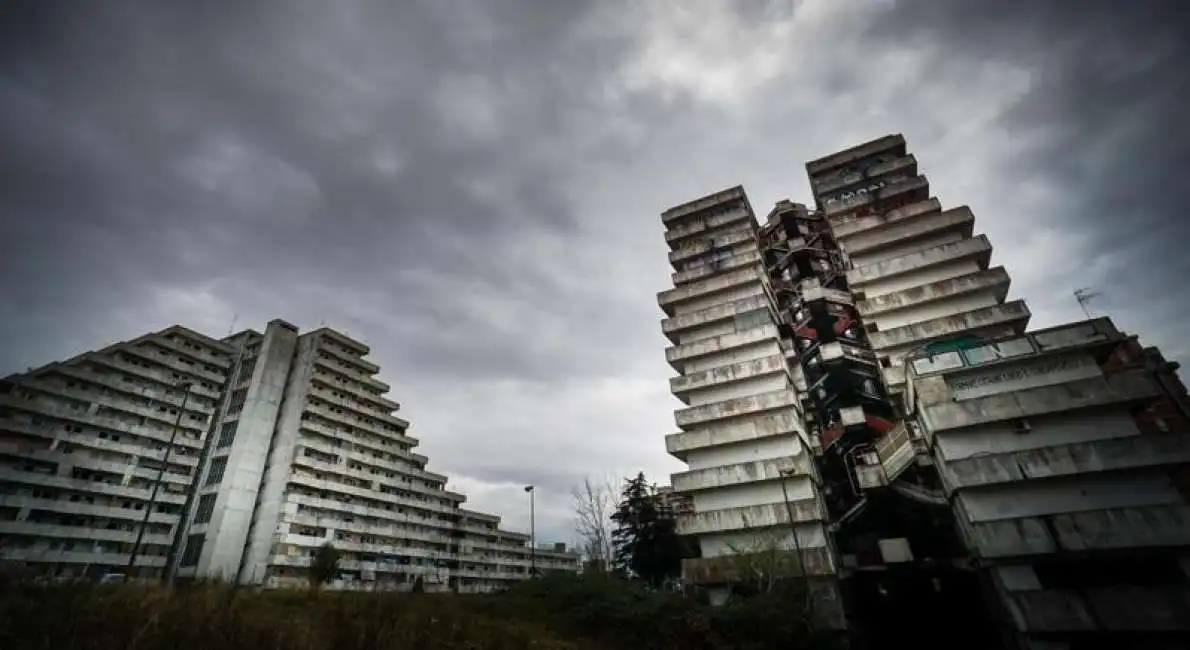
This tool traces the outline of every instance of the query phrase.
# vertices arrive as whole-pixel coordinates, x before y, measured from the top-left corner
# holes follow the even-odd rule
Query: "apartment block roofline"
[[[680,218],[720,203],[734,199],[742,199],[748,206],[747,195],[742,185],[736,185],[672,207],[662,213],[662,221],[667,224]]]
[[[807,171],[810,175],[817,175],[861,158],[875,152],[896,148],[903,154],[906,146],[905,138],[901,133],[883,136],[805,163]]]
[[[362,356],[370,353],[370,348],[365,344],[347,335],[340,331],[325,326],[311,332],[312,333],[325,336],[334,340]]]

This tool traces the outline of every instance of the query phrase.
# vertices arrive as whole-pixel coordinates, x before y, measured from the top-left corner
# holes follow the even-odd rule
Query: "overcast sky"
[[[474,507],[505,514],[507,526],[527,528],[526,482],[538,484],[539,540],[571,540],[570,487],[585,475],[618,477],[640,470],[663,483],[681,464],[665,455],[663,436],[674,428],[656,293],[670,283],[659,213],[671,205],[742,182],[762,215],[778,199],[810,200],[803,162],[871,138],[900,131],[945,206],[970,205],[1014,280],[1012,296],[1027,298],[1037,327],[1082,317],[1071,291],[1086,286],[1103,292],[1091,307],[1183,363],[1190,360],[1184,325],[1190,314],[1190,224],[1181,195],[1190,167],[1186,22],[1180,2],[873,0],[744,1],[289,0],[218,2],[4,2],[0,16],[0,375],[177,323],[217,336],[279,317],[309,329],[323,322],[368,342],[435,470],[446,472]]]

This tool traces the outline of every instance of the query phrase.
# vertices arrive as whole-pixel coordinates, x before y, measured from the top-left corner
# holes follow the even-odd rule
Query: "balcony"
[[[740,314],[763,309],[770,309],[769,298],[763,292],[759,294],[708,308],[662,320],[662,330],[672,343],[679,344],[677,333],[714,323],[730,320]]]
[[[680,303],[751,283],[762,283],[765,276],[764,270],[758,266],[750,266],[688,284],[658,293],[658,303],[668,317],[674,317],[674,307]]]
[[[963,333],[977,334],[979,330],[987,330],[991,328],[1010,328],[1021,333],[1027,325],[1031,314],[1023,301],[1015,300],[999,305],[979,309],[954,315],[920,322],[883,331],[869,333],[869,341],[872,348],[878,350],[924,344],[932,340]]]
[[[779,344],[779,337],[776,325],[764,325],[759,327],[753,327],[743,331],[699,340],[688,344],[674,346],[666,349],[666,359],[677,372],[682,372],[683,362],[698,358],[747,346],[771,342],[775,349]]]
[[[746,583],[757,579],[749,565],[749,560],[747,556],[732,555],[707,558],[687,559],[682,560],[682,576],[685,581],[695,584],[706,585]],[[833,575],[836,571],[830,551],[823,547],[801,548],[799,561],[792,550],[777,551],[778,557],[766,557],[756,561],[763,566],[772,566],[777,574],[783,577],[793,577],[805,574],[812,575]]]
[[[746,196],[741,186],[736,186],[671,208],[662,213],[662,222],[667,225],[682,218],[719,205],[733,202],[746,201]]]
[[[882,183],[877,187],[867,192],[862,192],[855,195],[828,203],[824,205],[823,214],[833,222],[838,220],[838,216],[849,212],[853,212],[877,202],[884,201],[894,198],[909,200],[924,200],[928,198],[929,190],[928,180],[924,175],[911,178],[895,180]]]
[[[677,520],[678,535],[703,535],[761,528],[768,528],[791,525],[789,513],[792,509],[794,523],[804,523],[823,520],[824,516],[823,510],[815,498],[796,501],[737,507],[692,513],[679,514]]]
[[[798,435],[801,430],[801,423],[797,412],[791,409],[770,414],[745,421],[702,427],[692,431],[666,435],[666,445],[668,453],[684,461],[689,452],[725,445],[757,440],[784,435]]]
[[[937,464],[948,494],[966,488],[1095,472],[1113,471],[1190,463],[1190,435],[1170,435],[1136,436],[1062,445],[948,461],[937,457]]]
[[[0,536],[14,536],[52,538],[120,543],[133,543],[137,535],[136,530],[110,530],[96,527],[80,526],[70,526],[22,521],[0,521]],[[144,545],[170,545],[173,539],[171,535],[145,533],[143,540]],[[174,515],[171,525],[176,524],[178,516]]]
[[[665,232],[665,240],[673,248],[675,243],[683,239],[709,231],[736,225],[743,225],[752,220],[752,215],[741,206],[698,220],[692,220],[670,228]]]
[[[1155,505],[1106,509],[1060,514],[1044,517],[1030,517],[973,523],[960,516],[958,522],[969,547],[981,558],[1021,557],[1052,554],[1059,551],[1074,552],[1153,548],[1172,548],[1190,546],[1190,506],[1179,504]]]
[[[805,452],[799,455],[724,465],[672,474],[671,481],[675,492],[685,493],[770,480],[781,480],[784,476],[782,472],[799,476],[812,475],[811,460]]]
[[[863,216],[857,216],[853,214],[846,214],[835,220],[831,225],[832,232],[837,241],[844,241],[853,236],[876,230],[888,225],[911,220],[924,215],[942,212],[941,202],[935,198],[925,200],[900,207],[881,214],[871,214]]]
[[[923,249],[903,256],[855,268],[847,272],[849,287],[858,288],[867,283],[930,268],[938,265],[972,259],[977,261],[981,269],[986,268],[990,262],[992,247],[986,235],[979,235],[971,238]]]
[[[993,268],[881,295],[859,302],[857,309],[864,318],[899,310],[916,307],[938,301],[993,290],[996,302],[1001,303],[1006,299],[1011,280],[1006,270],[1002,266]]]
[[[957,402],[944,399],[949,390],[938,383],[945,380],[941,377],[928,377],[915,381],[914,388],[918,394],[929,394],[928,403],[918,403],[922,420],[932,434],[994,422],[1001,422],[1090,407],[1141,402],[1153,399],[1161,395],[1161,388],[1150,372],[1143,370],[1132,370],[1104,376],[1065,382],[1053,385],[1009,392]]]
[[[1010,592],[1006,596],[1016,629],[1035,634],[1051,633],[1126,632],[1168,633],[1190,630],[1190,621],[1184,616],[1190,605],[1190,589],[1182,585],[1160,586],[1122,586],[1088,588],[1080,590],[1047,589]]]
[[[756,378],[788,372],[788,365],[783,355],[773,355],[757,359],[718,367],[708,370],[671,378],[670,383],[671,391],[675,396],[684,401],[690,392],[746,379]]]
[[[798,400],[796,392],[791,387],[750,396],[732,399],[675,411],[675,419],[679,428],[686,430],[697,425],[723,419],[741,417],[778,409],[796,407]]]
[[[739,253],[718,259],[713,262],[707,262],[671,274],[675,287],[681,287],[692,282],[718,274],[748,266],[759,266],[762,262],[760,250],[748,250]]]
[[[903,136],[899,134],[893,134],[865,143],[844,150],[806,163],[807,172],[811,177],[816,177],[835,168],[872,156],[888,151],[893,152],[901,156],[905,155],[906,144]]]
[[[856,257],[942,233],[956,231],[964,238],[970,238],[973,234],[975,219],[969,207],[963,206],[940,212],[924,212],[905,217],[901,220],[887,222],[885,226],[868,230],[840,242],[840,247],[854,258]]]
[[[729,247],[751,242],[755,244],[756,238],[752,229],[750,227],[726,232],[710,237],[686,242],[668,254],[669,261],[674,264],[695,256],[717,249]]]
[[[812,192],[817,199],[837,192],[851,186],[858,185],[869,179],[878,179],[886,175],[895,174],[912,177],[918,175],[916,158],[912,155],[905,155],[874,165],[862,171],[857,171],[845,168],[842,172],[827,176],[811,178]]]
[[[322,344],[317,347],[317,352],[324,352],[332,355],[342,363],[346,364],[356,369],[363,374],[371,375],[377,373],[380,369],[378,365],[359,356],[346,351],[342,347]]]

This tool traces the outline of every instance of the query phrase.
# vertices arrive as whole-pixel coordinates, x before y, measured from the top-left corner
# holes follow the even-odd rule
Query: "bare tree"
[[[737,579],[743,582],[753,583],[757,593],[770,593],[779,579],[796,574],[794,567],[796,560],[790,556],[792,552],[782,547],[780,534],[761,534],[746,544],[728,544],[732,554],[730,564]]]
[[[611,516],[616,510],[617,492],[615,487],[610,481],[594,482],[586,476],[582,485],[572,488],[572,495],[574,500],[576,533],[579,539],[580,550],[593,565],[601,570],[606,570],[612,561],[613,556]]]

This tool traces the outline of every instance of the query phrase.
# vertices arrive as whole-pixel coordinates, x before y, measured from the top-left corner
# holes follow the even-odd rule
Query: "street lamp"
[[[536,549],[535,536],[535,509],[534,498],[535,490],[533,485],[524,486],[524,491],[528,493],[530,498],[530,556],[531,562],[530,577],[535,577],[536,573],[536,568],[535,553]]]
[[[144,536],[160,487],[167,466],[169,462],[184,411],[189,399],[192,382],[183,381],[178,383],[173,387],[184,390],[183,399],[172,427],[167,447],[150,494],[149,500],[128,561],[127,570],[129,574],[135,571],[135,562],[138,556]],[[170,567],[167,565],[163,570],[163,576],[168,573]],[[182,513],[182,523],[185,519],[185,513]]]

